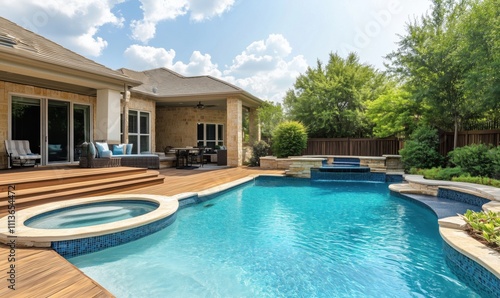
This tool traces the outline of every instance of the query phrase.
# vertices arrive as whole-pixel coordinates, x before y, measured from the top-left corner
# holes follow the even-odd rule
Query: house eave
[[[83,68],[79,69],[75,67],[59,65],[50,60],[42,61],[17,53],[8,53],[4,51],[0,51],[0,69],[4,72],[32,79],[35,86],[37,81],[44,82],[53,82],[54,87],[60,85],[77,86],[95,90],[104,89],[123,90],[124,85],[134,87],[142,84],[142,82],[131,79],[118,73],[116,75],[112,74],[89,70]]]

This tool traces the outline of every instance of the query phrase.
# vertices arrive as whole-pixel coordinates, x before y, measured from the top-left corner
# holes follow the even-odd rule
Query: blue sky
[[[329,53],[336,52],[344,57],[350,52],[357,52],[362,62],[383,70],[383,57],[397,48],[398,34],[405,34],[405,24],[430,10],[431,0],[212,0],[6,0],[0,0],[0,15],[59,44],[108,67],[115,69],[123,67],[138,70],[166,67],[187,76],[210,75],[230,82],[263,99],[280,102],[288,89],[292,88],[296,78],[310,66],[315,67],[317,59],[327,63]]]

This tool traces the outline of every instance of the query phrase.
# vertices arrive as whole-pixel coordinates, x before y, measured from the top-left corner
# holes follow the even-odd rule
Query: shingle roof
[[[186,77],[165,68],[160,68],[139,72],[123,68],[120,71],[131,78],[142,81],[142,85],[133,88],[132,90],[154,96],[161,97],[173,97],[197,95],[217,94],[238,93],[243,93],[252,96],[240,88],[228,83],[210,76],[204,76]]]
[[[0,17],[0,52],[48,63],[51,64],[99,75],[129,81],[130,79],[119,72],[106,67],[96,62],[86,58],[57,44],[6,19]]]

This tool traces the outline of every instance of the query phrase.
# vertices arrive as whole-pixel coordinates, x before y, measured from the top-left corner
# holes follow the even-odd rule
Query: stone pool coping
[[[438,220],[440,235],[446,243],[462,254],[473,260],[485,268],[500,279],[500,253],[488,247],[470,236],[465,230],[466,226],[466,222],[459,216],[452,216],[444,218]],[[495,187],[470,183],[450,181],[430,180],[426,179],[421,175],[405,175],[404,179],[409,183],[405,184],[393,184],[389,186],[390,190],[404,194],[423,194],[436,196],[439,188],[451,190],[484,198],[491,201],[481,206],[486,211],[500,212],[500,189]]]
[[[9,233],[9,229],[7,224],[9,215],[3,217],[0,222],[6,222],[0,229],[0,242],[6,244],[15,239],[16,247],[51,247],[52,242],[77,239],[100,236],[128,230],[161,220],[168,217],[177,211],[179,204],[177,199],[171,197],[156,195],[134,194],[125,195],[121,194],[117,195],[109,195],[85,198],[81,198],[64,201],[49,203],[24,209],[15,213],[15,218],[14,233]],[[159,206],[155,210],[139,216],[123,220],[103,224],[84,227],[67,229],[42,229],[32,228],[24,225],[25,221],[35,216],[58,209],[80,205],[101,202],[119,201],[122,200],[139,200],[157,203]]]

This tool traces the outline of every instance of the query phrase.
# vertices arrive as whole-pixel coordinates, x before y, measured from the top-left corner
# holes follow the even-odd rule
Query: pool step
[[[135,170],[127,171],[123,172],[118,175],[114,172],[109,175],[95,175],[92,180],[87,177],[83,177],[83,179],[74,179],[74,177],[60,178],[58,185],[46,185],[39,187],[26,187],[26,184],[20,189],[16,186],[16,190],[14,191],[16,208],[24,208],[49,202],[65,200],[69,199],[117,193],[124,191],[128,191],[152,185],[162,184],[165,177],[155,170],[139,169],[139,171]],[[7,199],[0,201],[0,209],[8,205]],[[32,180],[31,185],[43,185],[43,182],[34,183]]]

